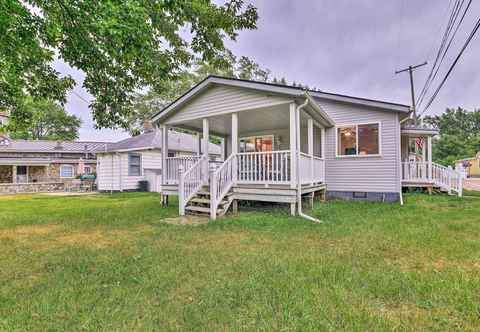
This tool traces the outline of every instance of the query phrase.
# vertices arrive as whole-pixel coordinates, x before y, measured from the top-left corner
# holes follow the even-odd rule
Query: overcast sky
[[[451,10],[450,0],[397,0],[393,1],[371,0],[354,1],[326,0],[257,0],[252,2],[259,10],[258,30],[240,32],[237,42],[227,42],[228,47],[237,55],[246,55],[271,71],[273,76],[284,77],[290,82],[294,81],[316,87],[325,91],[410,104],[409,73],[395,75],[393,71],[428,60],[429,64],[415,71],[415,82],[418,93],[421,89],[432,64]],[[469,109],[480,108],[480,34],[471,43],[430,109],[428,114],[440,114],[447,107],[461,106]],[[93,140],[116,141],[129,136],[120,131],[94,129],[87,103],[71,92],[68,97],[67,111],[82,117],[83,123],[80,133],[80,140]],[[460,29],[438,76],[441,78],[464,42],[480,13],[480,1],[474,1]],[[56,68],[63,73],[72,75],[78,82],[75,92],[88,101],[92,98],[81,86],[83,74],[58,61]],[[438,85],[438,81],[432,85],[431,91]]]

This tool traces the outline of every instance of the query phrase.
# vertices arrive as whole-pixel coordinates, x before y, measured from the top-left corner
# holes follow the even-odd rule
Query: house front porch
[[[162,191],[165,196],[172,195],[179,195],[179,213],[193,212],[208,213],[212,219],[225,213],[232,204],[235,211],[238,200],[246,200],[289,203],[293,215],[298,207],[299,196],[306,195],[313,197],[314,193],[325,191],[325,128],[332,125],[328,118],[323,118],[313,104],[290,101],[279,105],[256,108],[206,117],[179,121],[163,125],[163,151],[167,151],[168,127],[187,129],[197,133],[199,147],[197,156],[181,157],[171,157],[163,156],[164,172]],[[208,151],[208,142],[211,134],[222,140],[222,161],[211,160]]]
[[[435,189],[457,194],[462,195],[463,178],[461,170],[456,170],[451,167],[446,167],[433,162],[432,159],[432,140],[433,136],[438,135],[438,131],[435,129],[418,126],[416,127],[406,127],[401,129],[401,150],[402,186],[409,188],[426,188],[431,193]]]

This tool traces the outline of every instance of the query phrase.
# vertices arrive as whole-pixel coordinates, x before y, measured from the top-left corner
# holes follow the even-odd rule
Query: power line
[[[472,0],[469,0],[469,1],[462,15],[462,16],[458,22],[452,35],[449,41],[444,50],[441,58],[435,71],[427,85],[423,95],[420,96],[417,104],[418,104],[419,107],[422,103],[431,85],[435,80],[442,64],[451,45],[464,19],[469,9],[472,2]],[[434,69],[433,67],[432,70]]]
[[[88,101],[79,94],[74,90],[72,90],[70,91],[80,99],[86,103],[89,104],[91,103]]]
[[[433,65],[428,75],[424,85],[420,94],[417,101],[418,105],[420,106],[428,91],[435,78],[438,71],[448,50],[459,27],[461,22],[458,24],[456,29],[449,42],[449,37],[456,22],[459,14],[464,3],[464,0],[456,0],[454,5],[441,41],[441,43],[436,55]],[[471,2],[470,2],[465,10],[461,20],[462,21]]]
[[[476,23],[472,31],[468,37],[461,50],[457,56],[455,60],[450,67],[448,71],[437,88],[427,104],[424,109],[421,113],[420,115],[424,114],[428,109],[431,105],[435,99],[438,93],[443,86],[447,79],[451,73],[467,47],[479,29],[480,27],[480,18],[479,18]]]

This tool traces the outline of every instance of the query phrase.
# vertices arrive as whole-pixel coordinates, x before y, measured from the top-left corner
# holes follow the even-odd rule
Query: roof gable
[[[186,92],[170,104],[165,107],[152,117],[153,121],[162,121],[168,117],[177,109],[183,106],[199,94],[212,85],[219,85],[240,88],[252,89],[266,93],[289,96],[290,97],[302,97],[307,91],[312,97],[320,98],[342,102],[362,105],[377,108],[382,110],[400,112],[406,113],[410,112],[410,107],[406,105],[376,100],[356,97],[319,91],[308,91],[302,88],[298,87],[287,86],[269,83],[244,80],[234,78],[230,78],[215,76],[209,76]]]

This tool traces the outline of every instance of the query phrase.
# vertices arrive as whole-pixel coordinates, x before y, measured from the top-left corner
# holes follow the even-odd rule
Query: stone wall
[[[15,184],[0,184],[0,194],[30,193],[45,192],[65,191],[65,184],[61,182],[55,182],[51,183],[37,183]]]
[[[0,165],[0,183],[11,183],[12,181],[12,176],[13,171],[12,166],[8,165]]]

